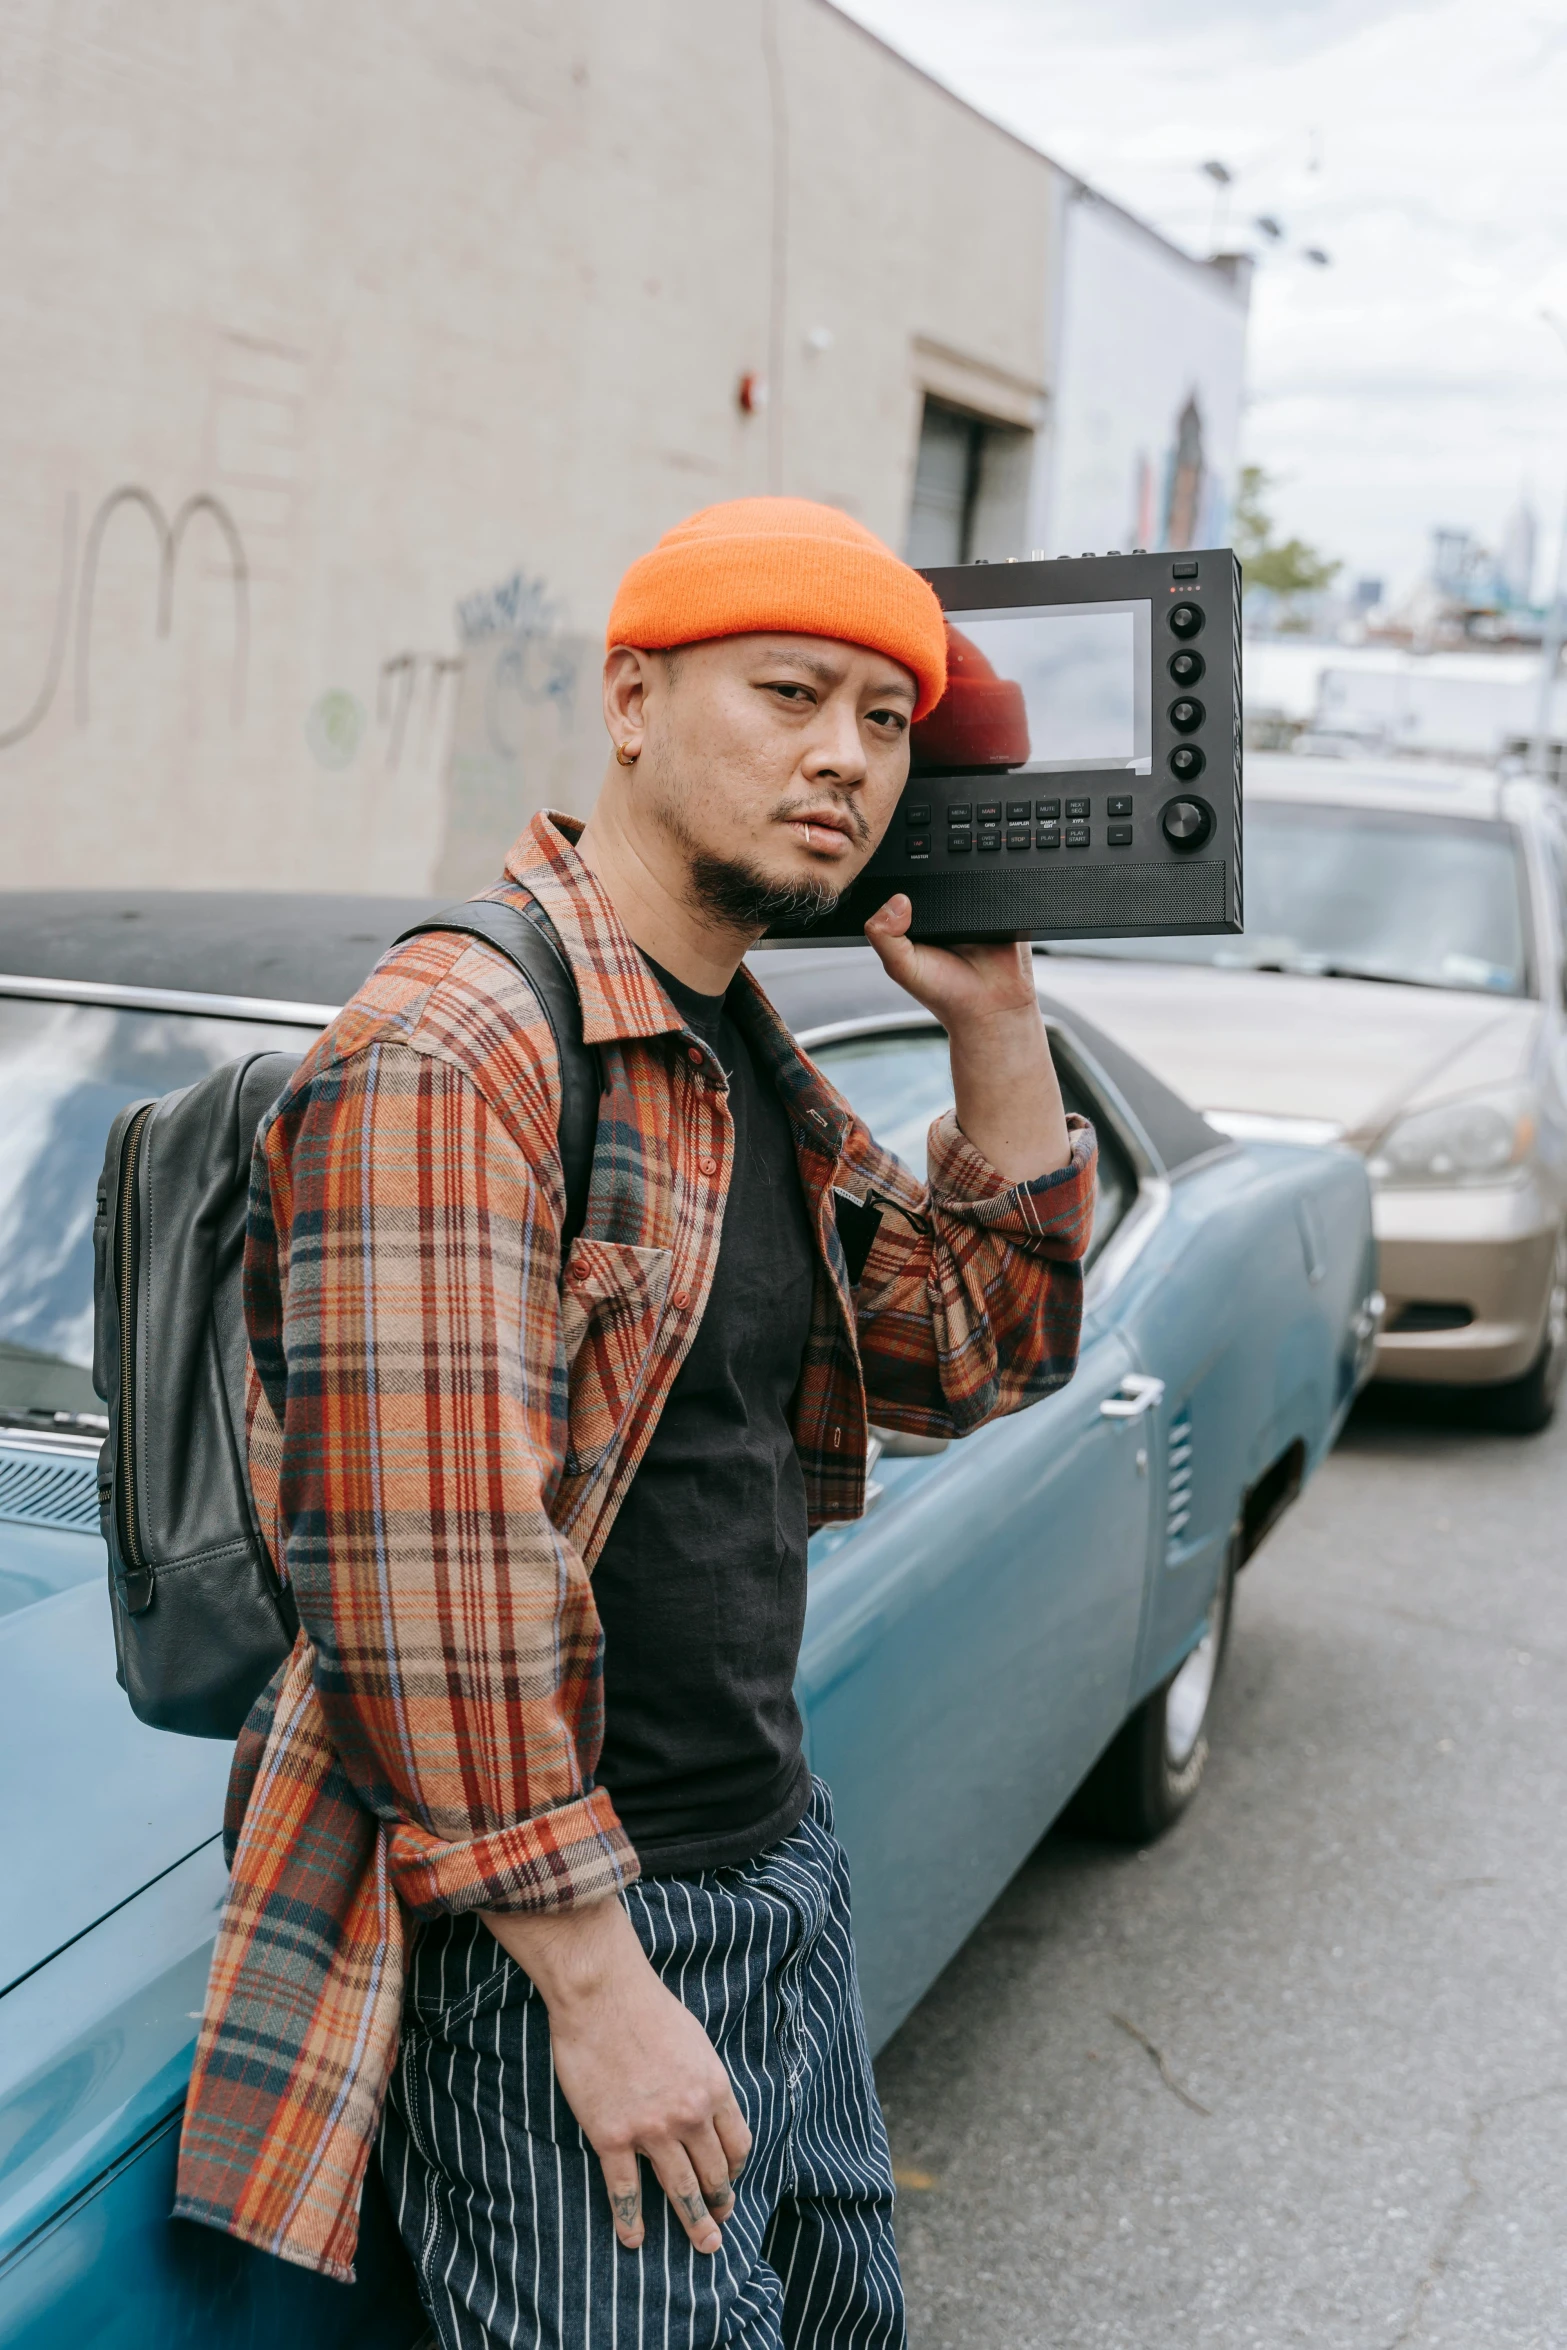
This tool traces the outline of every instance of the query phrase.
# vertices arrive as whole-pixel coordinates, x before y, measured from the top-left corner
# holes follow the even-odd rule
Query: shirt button
[[[831,1431],[831,1446],[834,1451],[842,1448],[842,1427],[834,1427]]]
[[[702,1158],[699,1162],[699,1171],[705,1176],[714,1176],[718,1170],[718,1161],[711,1156]]]
[[[689,1304],[689,1294],[685,1291],[680,1291],[675,1293],[673,1300],[675,1307],[680,1310],[686,1309]]]
[[[699,1065],[703,1062],[704,1056],[700,1048],[693,1046],[688,1048],[687,1057],[692,1064]]]

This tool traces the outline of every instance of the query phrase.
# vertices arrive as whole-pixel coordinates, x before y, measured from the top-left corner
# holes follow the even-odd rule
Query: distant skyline
[[[1344,560],[1346,579],[1372,575],[1404,588],[1426,568],[1433,527],[1468,529],[1496,550],[1523,489],[1540,520],[1536,594],[1550,591],[1567,482],[1567,347],[1539,314],[1555,311],[1567,337],[1567,0],[1277,0],[1205,0],[1184,10],[1153,0],[838,0],[847,12],[979,108],[1197,254],[1236,246],[1256,252],[1244,455],[1278,477],[1269,501],[1278,523]],[[1199,168],[1212,158],[1236,175],[1220,192]],[[1284,226],[1277,244],[1252,225],[1260,214]],[[1326,269],[1303,257],[1311,245],[1330,254]]]

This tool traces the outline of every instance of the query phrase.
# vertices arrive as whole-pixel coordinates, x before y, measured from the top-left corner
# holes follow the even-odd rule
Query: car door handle
[[[1116,1393],[1102,1401],[1099,1407],[1101,1416],[1114,1420],[1132,1420],[1140,1417],[1163,1401],[1165,1383],[1157,1378],[1139,1374],[1129,1374],[1122,1379]]]

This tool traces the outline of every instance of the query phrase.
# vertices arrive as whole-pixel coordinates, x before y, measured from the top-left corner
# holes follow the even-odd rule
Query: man
[[[945,627],[930,588],[848,517],[801,501],[761,499],[699,513],[630,569],[610,618],[603,705],[615,756],[587,828],[540,816],[513,849],[498,894],[543,909],[567,954],[605,1081],[587,1222],[562,1271],[558,1066],[549,1028],[522,978],[484,944],[437,933],[395,948],[302,1065],[259,1140],[246,1266],[256,1501],[299,1604],[300,1642],[240,1740],[229,1807],[233,1870],[184,2130],[178,2210],[337,2276],[351,2275],[359,2193],[373,2139],[441,2344],[899,2345],[904,2339],[889,2165],[853,1979],[846,1875],[826,1791],[810,1780],[793,1700],[810,1526],[863,1508],[867,1423],[959,1435],[1060,1385],[1073,1369],[1092,1196],[1092,1135],[1064,1118],[1024,949],[916,947],[902,897],[867,925],[883,964],[948,1030],[956,1108],[932,1129],[929,1188],[884,1154],[798,1050],[740,964],[768,923],[845,889],[889,823],[907,772],[910,725],[943,691]],[[881,1208],[862,1276],[852,1288],[834,1222],[835,1191]]]

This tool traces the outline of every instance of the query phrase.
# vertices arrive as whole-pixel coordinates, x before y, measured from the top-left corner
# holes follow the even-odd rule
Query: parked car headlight
[[[1476,1186],[1512,1180],[1529,1154],[1536,1133],[1536,1103],[1528,1088],[1510,1087],[1472,1095],[1398,1118],[1381,1136],[1368,1157],[1368,1171],[1374,1183],[1390,1187],[1419,1185]]]

